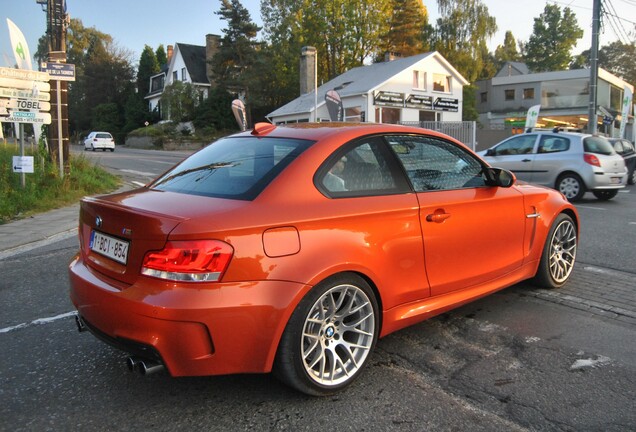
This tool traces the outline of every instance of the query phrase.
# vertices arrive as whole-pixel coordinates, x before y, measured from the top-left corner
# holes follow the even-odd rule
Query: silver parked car
[[[104,132],[92,131],[87,137],[84,142],[84,150],[91,150],[96,151],[98,148],[104,151],[109,150],[114,153],[115,147],[115,142],[113,136],[108,132]]]
[[[576,201],[582,198],[586,191],[591,191],[598,199],[609,200],[617,195],[618,190],[625,187],[627,180],[627,170],[622,157],[618,155],[606,138],[594,135],[572,132],[534,130],[530,132],[508,138],[489,149],[478,153],[491,165],[513,171],[519,180],[547,186],[560,191],[571,201]]]

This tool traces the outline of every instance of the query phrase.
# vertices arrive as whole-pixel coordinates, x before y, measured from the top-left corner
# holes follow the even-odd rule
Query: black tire
[[[116,150],[113,148],[109,150],[112,152],[113,152]]]
[[[286,384],[306,394],[314,396],[323,396],[333,394],[343,389],[355,380],[366,364],[378,338],[379,328],[379,309],[373,290],[364,279],[355,274],[345,273],[327,279],[313,288],[301,301],[289,320],[279,345],[274,366],[274,374]]]
[[[578,241],[578,235],[577,228],[572,218],[565,214],[560,214],[553,223],[546,239],[538,269],[533,281],[534,284],[546,288],[552,289],[561,287],[566,283],[570,276],[574,266]]]
[[[586,187],[581,177],[574,173],[565,173],[560,176],[557,180],[555,189],[561,192],[570,202],[574,202],[580,200],[586,192]]]
[[[605,201],[609,200],[613,198],[618,194],[618,189],[613,189],[615,190],[600,190],[592,191],[594,195],[597,199]]]
[[[92,145],[91,144],[92,151],[95,152],[96,150],[94,146]]]

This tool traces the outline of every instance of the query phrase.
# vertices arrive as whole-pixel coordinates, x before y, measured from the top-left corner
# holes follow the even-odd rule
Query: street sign
[[[41,112],[21,111],[9,110],[9,115],[5,117],[0,117],[0,120],[4,122],[26,123],[41,124],[51,124],[51,116],[49,113]]]
[[[32,90],[36,90],[40,92],[50,92],[50,83],[46,82],[25,80],[9,78],[0,77],[0,87],[7,87],[9,88],[26,90],[27,89]]]
[[[459,108],[459,103],[458,99],[442,97],[439,97],[435,99],[434,105],[434,109],[440,111],[458,112]]]
[[[0,108],[2,107],[9,108],[25,110],[29,110],[50,111],[50,103],[48,102],[34,100],[28,99],[0,99]]]
[[[42,62],[40,70],[49,74],[51,80],[70,81],[75,81],[75,64],[60,63]]]
[[[9,98],[31,99],[36,100],[46,101],[50,101],[50,93],[46,92],[35,92],[35,93],[31,90],[21,90],[17,89],[5,88],[0,87],[0,97]]]
[[[34,160],[33,156],[13,156],[13,162],[12,164],[13,168],[13,172],[20,173],[34,173]]]

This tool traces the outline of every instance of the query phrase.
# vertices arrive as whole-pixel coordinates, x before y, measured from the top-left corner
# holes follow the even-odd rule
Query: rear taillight
[[[594,166],[601,167],[600,161],[596,155],[588,153],[584,153],[584,161],[589,164]]]
[[[144,275],[167,280],[190,282],[210,282],[219,281],[227,268],[233,255],[233,248],[227,243],[216,240],[200,240],[196,241],[172,241],[167,243],[162,251],[149,251],[144,258],[141,271]]]

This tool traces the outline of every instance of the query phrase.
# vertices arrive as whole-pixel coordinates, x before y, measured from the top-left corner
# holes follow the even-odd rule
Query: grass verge
[[[121,182],[117,177],[96,166],[83,156],[72,155],[70,161],[70,175],[65,175],[63,179],[59,177],[59,168],[52,163],[43,149],[37,150],[25,149],[25,156],[34,156],[34,173],[25,173],[25,188],[21,184],[21,174],[13,172],[12,157],[20,154],[18,146],[10,144],[0,144],[0,224],[34,214],[76,203],[83,196],[109,192],[117,189]]]

